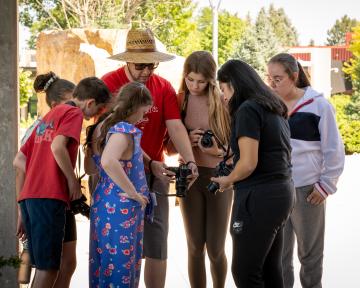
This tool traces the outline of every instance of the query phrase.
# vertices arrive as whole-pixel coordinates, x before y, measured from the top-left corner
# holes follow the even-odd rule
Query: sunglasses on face
[[[159,64],[160,63],[134,63],[135,67],[135,69],[139,71],[143,70],[147,67],[149,70],[153,70],[157,68]]]

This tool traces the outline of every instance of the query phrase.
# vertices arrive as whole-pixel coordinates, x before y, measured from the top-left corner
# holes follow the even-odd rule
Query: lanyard
[[[294,109],[293,109],[289,115],[289,118],[303,107],[307,105],[308,105],[314,101],[314,99],[312,98],[304,102],[299,105]]]

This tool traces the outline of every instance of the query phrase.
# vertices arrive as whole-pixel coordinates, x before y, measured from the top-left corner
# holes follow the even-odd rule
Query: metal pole
[[[212,10],[212,53],[215,60],[216,64],[218,64],[218,12],[221,2],[221,0],[218,1],[217,5],[211,0],[209,0],[210,6]]]

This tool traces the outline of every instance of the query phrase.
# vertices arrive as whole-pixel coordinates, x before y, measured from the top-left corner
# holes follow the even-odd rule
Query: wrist
[[[196,166],[197,166],[196,162],[191,160],[185,163],[187,164],[184,165],[189,166],[187,165],[192,164]]]

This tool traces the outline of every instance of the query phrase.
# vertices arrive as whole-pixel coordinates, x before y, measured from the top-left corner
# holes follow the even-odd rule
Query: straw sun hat
[[[157,51],[154,35],[150,29],[143,30],[133,29],[128,32],[126,42],[126,48],[125,52],[119,53],[108,58],[114,60],[119,60],[132,63],[148,63],[163,62],[171,60],[176,56],[169,54]]]

